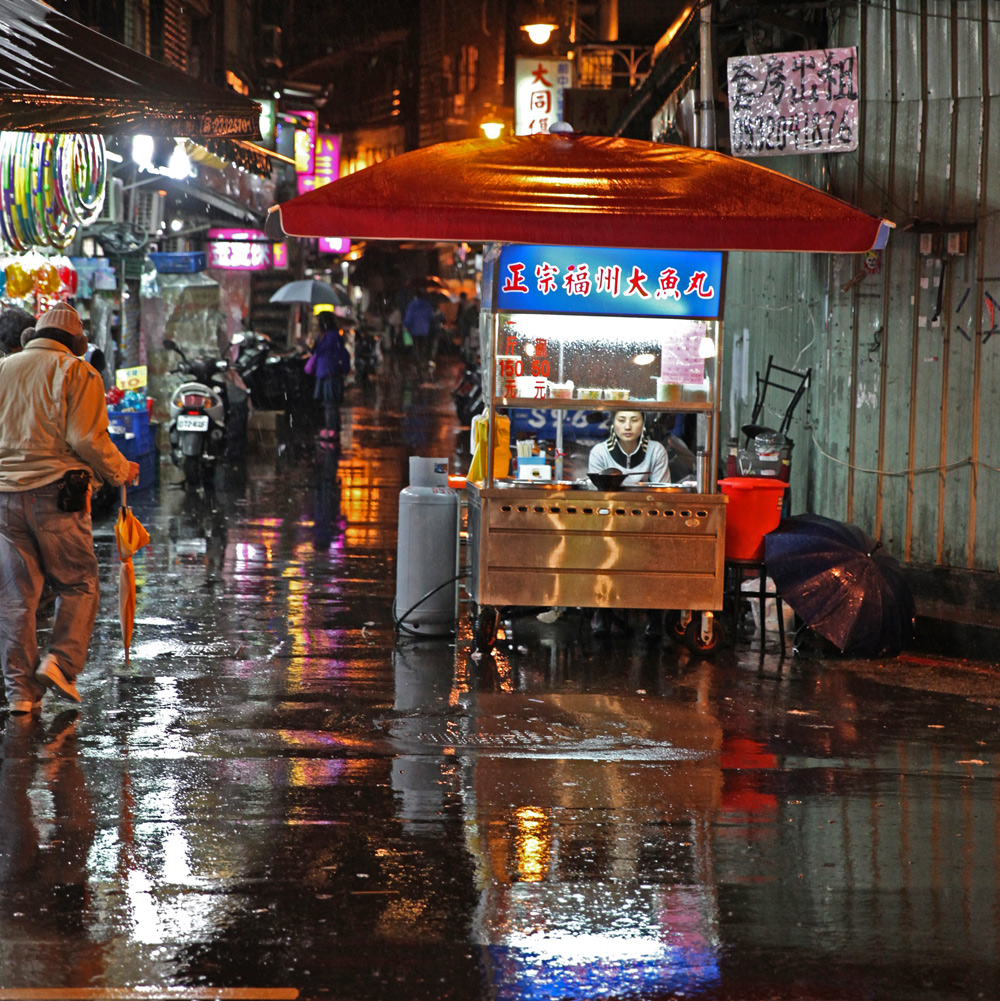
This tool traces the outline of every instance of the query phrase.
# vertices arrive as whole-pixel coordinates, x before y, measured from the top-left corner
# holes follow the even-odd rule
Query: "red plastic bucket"
[[[759,560],[763,557],[763,537],[779,525],[784,492],[789,484],[773,477],[732,477],[720,479],[718,483],[722,493],[729,498],[726,514],[725,555],[728,559]]]

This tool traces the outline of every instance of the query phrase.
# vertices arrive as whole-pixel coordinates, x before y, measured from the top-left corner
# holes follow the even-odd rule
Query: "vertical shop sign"
[[[313,190],[308,181],[304,187],[304,179],[313,177],[315,169],[315,162],[318,114],[315,110],[297,110],[288,112],[302,123],[297,125],[294,131],[294,147],[295,169],[298,176],[298,190],[300,194],[308,190]]]
[[[728,60],[731,147],[733,155],[747,157],[853,151],[858,147],[858,113],[859,95],[856,47],[735,57]]]
[[[553,60],[517,58],[515,73],[515,134],[524,135],[548,132],[550,125],[562,120],[564,93],[571,84],[571,63],[567,60]]]

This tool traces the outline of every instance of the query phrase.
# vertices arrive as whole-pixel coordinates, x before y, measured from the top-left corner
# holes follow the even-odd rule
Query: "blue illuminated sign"
[[[720,312],[723,258],[722,252],[703,252],[558,246],[508,245],[501,247],[496,284],[496,310],[503,312],[529,312],[639,316],[717,318]]]

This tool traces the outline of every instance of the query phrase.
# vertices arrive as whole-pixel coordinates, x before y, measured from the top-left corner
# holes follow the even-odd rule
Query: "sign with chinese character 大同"
[[[858,147],[858,113],[859,95],[856,47],[742,56],[728,59],[728,81],[731,147],[733,155],[747,157],[852,151]]]
[[[547,132],[552,124],[563,119],[563,92],[571,85],[571,63],[567,60],[553,60],[525,58],[517,58],[515,72],[515,135],[524,135]]]
[[[221,270],[259,271],[273,267],[273,246],[269,237],[261,231],[223,228],[208,230],[206,246],[208,267]]]
[[[509,245],[501,248],[496,279],[496,308],[501,311],[638,316],[717,318],[721,308],[722,252],[705,252],[557,246]]]

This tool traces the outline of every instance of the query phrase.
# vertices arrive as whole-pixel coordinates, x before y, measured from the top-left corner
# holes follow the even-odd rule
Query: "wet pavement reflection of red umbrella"
[[[805,623],[846,653],[865,657],[896,656],[913,637],[915,606],[912,593],[896,560],[881,549],[881,544],[854,525],[807,513],[783,519],[778,528],[765,536],[765,561],[778,593]]]
[[[272,209],[267,222],[269,235],[318,236],[347,233],[355,238],[496,242],[712,250],[800,251],[859,253],[882,245],[892,224],[779,172],[713,151],[613,137],[543,134],[494,140],[474,139],[439,144],[396,156],[292,199]]]

